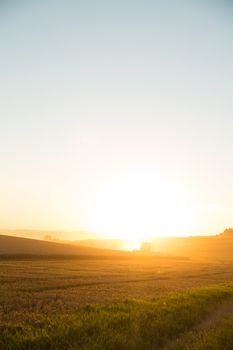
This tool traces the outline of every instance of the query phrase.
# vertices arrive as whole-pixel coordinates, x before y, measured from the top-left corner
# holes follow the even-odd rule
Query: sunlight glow
[[[189,234],[194,220],[194,213],[186,194],[184,190],[172,184],[157,176],[145,175],[139,176],[129,176],[125,178],[120,177],[104,184],[101,189],[97,192],[91,217],[92,230],[106,234],[112,238],[118,238],[132,240],[136,244],[152,237],[167,236],[184,236]]]

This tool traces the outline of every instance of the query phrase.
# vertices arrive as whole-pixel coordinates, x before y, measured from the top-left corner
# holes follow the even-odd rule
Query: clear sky
[[[101,232],[121,237],[138,237],[145,235],[215,233],[233,224],[233,16],[233,7],[230,1],[168,0],[81,0],[7,0],[0,3],[0,228],[14,229],[18,228]]]

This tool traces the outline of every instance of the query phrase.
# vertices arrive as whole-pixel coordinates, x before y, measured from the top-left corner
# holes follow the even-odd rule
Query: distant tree
[[[232,236],[233,238],[233,228],[228,228],[224,230],[223,235],[226,236]]]
[[[44,238],[45,241],[53,241],[53,237],[50,235],[45,235]]]

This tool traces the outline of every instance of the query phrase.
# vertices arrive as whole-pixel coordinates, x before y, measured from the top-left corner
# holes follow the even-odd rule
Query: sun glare
[[[194,219],[192,210],[185,191],[171,184],[160,178],[151,176],[130,176],[127,178],[120,178],[110,181],[102,186],[96,194],[91,218],[92,228],[93,231],[104,233],[109,237],[131,240],[138,246],[138,243],[153,237],[164,236],[184,236],[189,234]]]

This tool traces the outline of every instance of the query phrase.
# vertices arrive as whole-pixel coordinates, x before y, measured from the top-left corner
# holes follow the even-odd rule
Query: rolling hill
[[[28,254],[31,255],[67,255],[90,256],[125,255],[129,253],[124,252],[114,251],[105,249],[101,249],[90,247],[84,247],[76,245],[62,243],[50,242],[40,240],[9,236],[5,235],[0,235],[0,255]]]
[[[191,258],[212,259],[227,260],[233,260],[233,229],[226,229],[223,233],[213,236],[201,236],[183,237],[179,237],[161,238],[153,239],[151,243],[151,250],[158,253],[176,255],[185,255]]]

